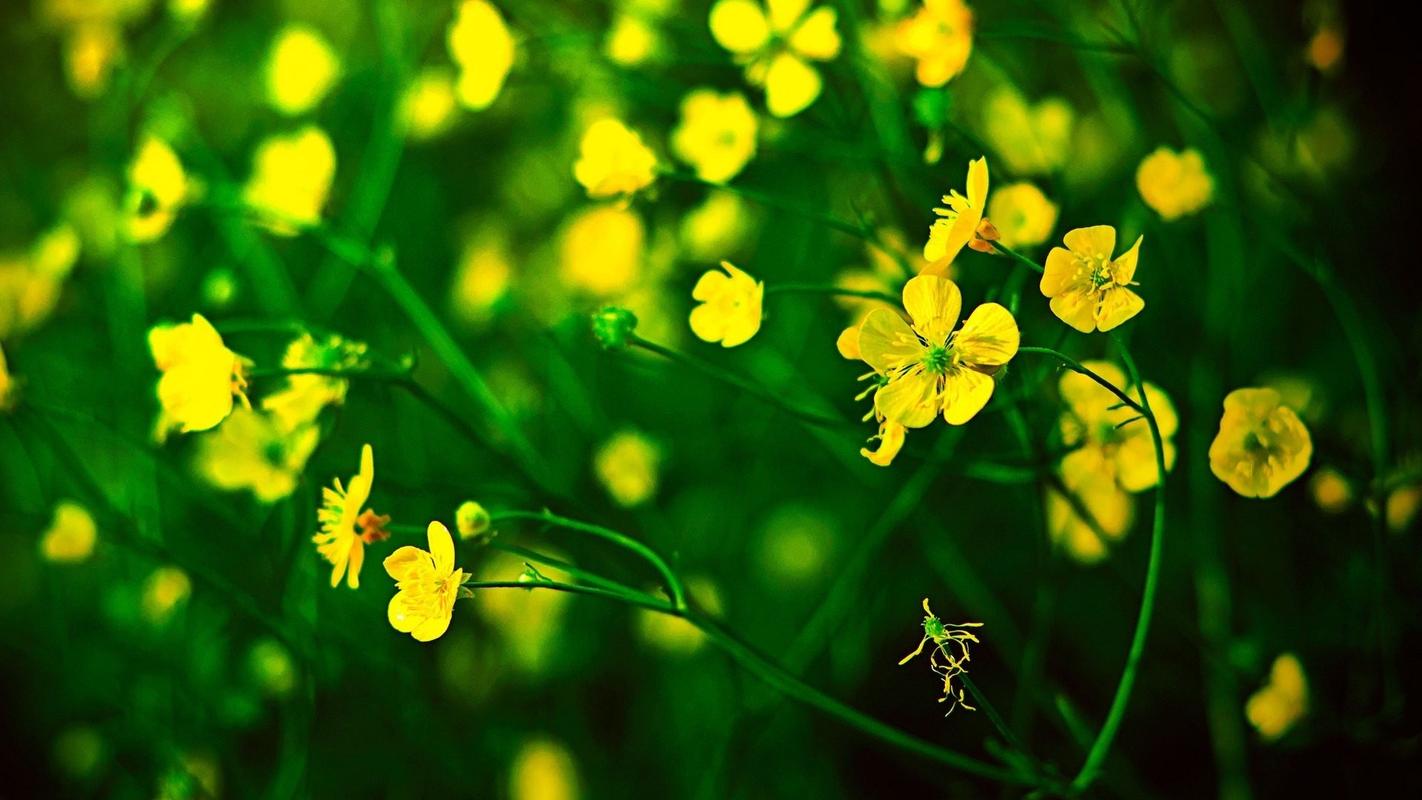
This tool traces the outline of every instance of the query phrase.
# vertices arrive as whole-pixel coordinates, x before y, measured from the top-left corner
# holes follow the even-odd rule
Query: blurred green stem
[[[1150,418],[1148,407],[1141,404],[1130,398],[1124,391],[1071,357],[1050,348],[1022,346],[1018,348],[1018,353],[1042,355],[1057,359],[1062,365],[1071,370],[1087,377],[1108,390],[1120,400],[1124,406],[1132,409],[1141,415]],[[1125,351],[1122,345],[1123,356]]]

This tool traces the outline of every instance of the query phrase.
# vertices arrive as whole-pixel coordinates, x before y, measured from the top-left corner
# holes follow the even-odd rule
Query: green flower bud
[[[629,310],[608,305],[592,315],[592,327],[594,335],[605,350],[626,348],[629,336],[635,331],[638,321],[636,316]]]

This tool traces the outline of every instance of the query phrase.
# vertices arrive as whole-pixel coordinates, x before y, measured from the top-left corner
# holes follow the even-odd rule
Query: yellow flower
[[[142,597],[142,608],[146,617],[154,624],[161,624],[169,618],[179,604],[183,603],[191,594],[191,581],[184,571],[176,567],[167,566],[156,569],[145,581]]]
[[[405,89],[401,97],[400,116],[406,133],[413,141],[424,141],[432,139],[443,133],[452,125],[457,106],[454,77],[448,69],[431,67],[421,71]]]
[[[940,87],[962,72],[971,53],[972,45],[973,13],[961,0],[924,0],[923,6],[911,17],[900,22],[895,31],[895,43],[901,52],[917,60],[916,77],[920,84],[927,87]]]
[[[617,119],[603,118],[593,123],[585,132],[580,143],[580,158],[574,165],[574,176],[592,198],[604,198],[631,195],[653,183],[657,163],[655,155],[643,143],[639,135]]]
[[[341,68],[339,58],[330,45],[317,31],[304,24],[288,24],[276,35],[266,61],[265,72],[267,100],[274,109],[288,116],[300,115],[312,109],[324,98],[339,76]]]
[[[720,264],[725,274],[712,270],[703,273],[693,288],[692,297],[700,303],[690,313],[690,327],[697,337],[707,342],[720,342],[723,347],[733,347],[745,343],[757,333],[761,325],[764,284],[728,262],[724,261]]]
[[[986,157],[981,157],[969,163],[966,182],[967,196],[961,195],[955,189],[940,199],[947,207],[934,208],[934,212],[939,218],[931,225],[929,238],[923,249],[923,257],[931,263],[922,274],[943,276],[962,248],[975,237],[986,206],[989,184],[989,172]]]
[[[1268,683],[1249,698],[1245,708],[1247,718],[1265,741],[1273,741],[1280,738],[1307,714],[1309,705],[1307,683],[1300,661],[1291,652],[1278,655],[1272,666]]]
[[[1010,312],[996,302],[979,305],[956,332],[962,304],[960,291],[953,281],[933,275],[920,275],[908,281],[902,292],[909,323],[896,312],[881,308],[871,312],[859,329],[858,344],[862,359],[886,380],[874,395],[875,411],[886,420],[911,428],[925,427],[940,413],[948,424],[959,425],[966,423],[986,405],[994,390],[993,374],[1017,353],[1020,332]]]
[[[244,188],[244,201],[256,210],[268,212],[272,218],[267,221],[272,231],[281,235],[294,235],[296,227],[318,224],[336,169],[336,152],[327,134],[319,128],[309,125],[293,132],[269,137],[260,144],[253,158],[253,170]]]
[[[1200,153],[1192,148],[1178,153],[1161,146],[1142,161],[1136,173],[1136,184],[1143,200],[1167,222],[1199,211],[1209,204],[1213,194],[1213,180],[1206,170]]]
[[[680,109],[680,123],[672,133],[671,148],[677,157],[694,167],[699,178],[713,183],[724,183],[736,176],[756,153],[757,119],[744,97],[736,91],[723,95],[712,89],[697,89],[684,96]]]
[[[3,347],[0,347],[0,412],[8,411],[13,407],[18,396],[18,387],[9,370]]]
[[[286,376],[286,386],[264,397],[261,404],[284,431],[295,431],[315,421],[326,406],[343,404],[347,394],[348,380],[333,376],[314,374],[294,374]],[[288,344],[280,363],[284,369],[349,369],[361,366],[365,361],[366,347],[364,343],[348,341],[336,335],[330,335],[319,341],[306,332]]]
[[[603,52],[609,60],[621,66],[630,67],[644,63],[661,49],[660,37],[655,27],[646,19],[634,13],[618,13],[614,18],[604,42]]]
[[[363,507],[368,499],[372,488],[374,473],[372,447],[368,443],[362,447],[360,472],[351,478],[348,486],[343,487],[339,477],[335,480],[334,487],[323,487],[323,505],[318,514],[321,532],[312,537],[319,554],[334,566],[330,583],[333,588],[338,586],[344,573],[349,587],[353,589],[359,587],[359,574],[363,565],[365,545],[388,538],[389,534],[384,528],[390,518]],[[386,567],[390,571],[390,562],[387,558]]]
[[[68,225],[59,225],[40,236],[25,254],[0,253],[0,341],[31,330],[48,318],[58,301],[64,281],[79,258],[81,242],[77,232]]]
[[[510,800],[577,800],[580,796],[579,780],[576,765],[569,751],[560,743],[546,739],[532,739],[522,744],[515,758],[511,770],[509,792]]]
[[[1267,388],[1241,388],[1226,396],[1219,432],[1208,452],[1214,475],[1242,496],[1265,498],[1272,497],[1306,470],[1312,454],[1312,443],[1308,430],[1292,409],[1283,404],[1277,391]]]
[[[1389,529],[1396,534],[1406,530],[1422,507],[1422,483],[1413,483],[1396,488],[1390,492],[1385,501],[1384,516]]]
[[[289,428],[274,417],[248,408],[236,408],[216,430],[199,437],[194,464],[198,473],[212,485],[226,491],[249,490],[262,503],[272,503],[288,496],[295,490],[303,470],[319,439],[319,428],[312,423]]]
[[[427,527],[428,551],[409,545],[402,546],[384,560],[384,567],[389,575],[397,581],[397,592],[388,605],[387,613],[390,624],[398,631],[409,634],[418,641],[431,641],[443,635],[449,627],[455,602],[461,595],[461,590],[468,577],[464,571],[455,567],[455,551],[452,537],[444,525],[433,520]]]
[[[508,235],[502,228],[486,227],[471,234],[465,240],[459,260],[455,268],[450,296],[451,311],[460,321],[472,326],[488,322],[496,313],[500,304],[508,294],[513,278],[514,267],[509,254]],[[579,270],[586,270],[600,277],[601,273],[587,267],[587,261],[605,256],[603,251],[580,250],[565,256],[564,266],[575,271],[576,277],[569,282],[581,283]],[[587,248],[589,234],[582,231],[580,240],[572,245],[576,248]],[[640,226],[640,221],[634,216],[635,225]]]
[[[838,55],[842,41],[835,28],[837,17],[836,9],[825,7],[809,10],[810,0],[765,0],[763,4],[750,0],[718,0],[710,10],[709,25],[714,39],[744,66],[747,82],[765,88],[768,111],[776,117],[786,118],[801,112],[816,100],[822,89],[822,78],[809,61],[829,61]]]
[[[983,107],[984,135],[1011,172],[1023,175],[1036,175],[1052,172],[1066,165],[1070,154],[1075,114],[1070,105],[1060,98],[1047,98],[1033,105],[1029,104],[1021,94],[1011,87],[1003,87],[991,93]]]
[[[641,275],[646,232],[640,216],[630,209],[609,205],[603,205],[580,210],[568,221],[562,232],[560,250],[560,275],[567,284],[597,297],[604,298],[620,295],[632,289]]]
[[[148,242],[159,238],[169,229],[182,205],[188,200],[189,182],[180,160],[167,143],[153,136],[147,136],[128,168],[127,233],[136,242]]]
[[[480,536],[489,531],[492,526],[492,521],[489,512],[479,503],[472,501],[465,501],[456,510],[455,518],[458,535],[462,539],[468,539]]]
[[[1089,450],[1078,450],[1070,461],[1064,458],[1061,470],[1063,483],[1071,494],[1071,500],[1053,487],[1046,491],[1046,509],[1048,530],[1051,540],[1077,561],[1086,564],[1098,562],[1106,556],[1108,543],[1118,541],[1129,531],[1134,519],[1134,508],[1131,497],[1109,476],[1097,452]]]
[[[1340,472],[1332,468],[1324,468],[1315,472],[1309,484],[1311,494],[1316,505],[1326,513],[1336,514],[1346,510],[1353,500],[1354,494],[1351,484]]]
[[[160,442],[174,429],[184,433],[212,429],[232,412],[235,396],[245,407],[250,405],[245,394],[246,380],[245,375],[249,362],[226,347],[218,333],[204,317],[195,313],[190,323],[156,326],[149,331],[148,342],[155,364],[162,375],[156,388],[161,409],[155,433]]]
[[[40,552],[46,560],[57,563],[77,563],[87,560],[93,552],[97,537],[97,527],[92,517],[84,507],[71,501],[62,501],[55,507],[53,520],[40,539]]]
[[[614,435],[599,447],[594,457],[594,470],[599,480],[617,504],[626,507],[641,505],[653,497],[657,489],[660,452],[656,445],[640,433],[633,431],[623,431]]]
[[[501,14],[493,5],[483,0],[465,0],[459,6],[455,18],[448,31],[447,44],[452,58],[460,69],[456,90],[460,103],[473,110],[481,110],[491,105],[499,95],[515,58],[515,43]]]
[[[1134,280],[1142,237],[1126,252],[1112,261],[1117,232],[1110,226],[1099,225],[1071,230],[1064,237],[1066,248],[1054,247],[1048,256],[1039,286],[1042,294],[1050,299],[1051,310],[1061,320],[1080,332],[1109,331],[1138,314],[1144,306],[1144,300],[1128,287],[1136,284]]]
[[[998,230],[1001,243],[1008,248],[1033,247],[1044,243],[1049,239],[1057,220],[1059,207],[1052,202],[1033,183],[1019,182],[998,188],[987,205],[987,215]]]

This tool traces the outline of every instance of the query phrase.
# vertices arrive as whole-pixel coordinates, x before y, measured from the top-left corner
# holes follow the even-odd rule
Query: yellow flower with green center
[[[925,427],[940,413],[948,424],[964,425],[986,405],[994,390],[993,374],[1016,354],[1020,338],[1016,321],[1008,310],[997,303],[980,304],[955,332],[962,306],[960,289],[951,280],[931,275],[920,275],[908,281],[903,290],[903,302],[910,321],[888,309],[877,309],[870,313],[860,327],[858,342],[860,357],[884,379],[874,396],[875,411],[886,420],[911,428]]]
[[[317,512],[321,531],[313,537],[318,553],[333,565],[330,584],[333,588],[338,586],[344,574],[349,587],[353,589],[359,587],[359,574],[363,565],[365,545],[388,538],[389,534],[384,528],[390,517],[363,508],[372,490],[374,472],[372,447],[367,444],[362,447],[360,470],[344,487],[339,479],[335,480],[334,487],[323,487],[323,506]]]
[[[319,439],[319,428],[313,423],[290,428],[279,422],[274,415],[247,408],[237,408],[217,429],[202,435],[198,439],[194,464],[196,472],[211,484],[226,491],[249,490],[262,503],[272,503],[288,496],[296,489],[302,472]]]
[[[1038,188],[1030,182],[1018,182],[995,190],[987,208],[987,215],[998,230],[1001,243],[1008,248],[1031,247],[1042,244],[1048,240],[1056,224],[1059,208]]]
[[[459,103],[472,110],[481,110],[491,105],[499,95],[515,59],[516,49],[514,40],[502,16],[496,7],[484,0],[464,0],[459,6],[447,34],[447,44],[450,54],[460,71],[455,88]]]
[[[1209,456],[1212,473],[1242,496],[1264,498],[1271,497],[1306,471],[1313,453],[1309,431],[1291,408],[1283,404],[1279,392],[1269,388],[1240,388],[1226,396],[1218,434],[1210,447]]]
[[[456,568],[454,544],[450,532],[442,523],[433,520],[427,527],[428,551],[410,545],[402,546],[384,560],[383,565],[388,574],[397,581],[397,592],[388,605],[387,614],[390,624],[398,631],[409,634],[418,641],[427,642],[438,638],[446,632],[451,621],[454,603],[461,595],[461,590],[468,577],[462,569]]]
[[[655,178],[656,158],[637,133],[617,119],[604,118],[595,122],[585,131],[580,143],[580,157],[573,167],[574,177],[586,190],[590,199],[629,196],[652,184]]]
[[[160,442],[173,430],[185,433],[212,429],[232,412],[235,397],[245,406],[250,405],[245,394],[248,361],[226,347],[220,335],[204,317],[195,313],[190,323],[156,326],[149,331],[148,342],[156,366],[162,375],[156,388],[161,408],[155,434]]]
[[[1299,659],[1291,653],[1284,653],[1277,657],[1272,666],[1268,683],[1250,697],[1245,706],[1246,716],[1265,741],[1273,741],[1283,736],[1307,714],[1309,706],[1307,681]]]
[[[697,89],[687,94],[681,102],[679,126],[673,131],[670,143],[672,152],[681,160],[693,166],[699,178],[707,182],[724,183],[735,177],[756,154],[757,119],[744,97],[736,92],[722,94],[712,89]]]
[[[764,285],[730,263],[723,261],[721,265],[724,273],[713,270],[704,273],[693,288],[692,297],[701,303],[693,309],[689,317],[691,329],[703,341],[720,343],[727,348],[745,343],[757,333],[761,325]]]
[[[966,196],[954,190],[940,199],[947,206],[935,208],[934,212],[939,218],[931,225],[929,238],[923,249],[923,257],[931,263],[921,274],[946,275],[950,265],[962,249],[974,239],[986,207],[989,184],[989,172],[986,157],[981,158],[969,162],[966,184]]]
[[[772,115],[782,118],[794,116],[810,106],[819,97],[823,80],[810,62],[833,60],[839,53],[842,41],[836,29],[837,11],[829,7],[810,8],[810,0],[718,0],[711,9],[708,22],[713,38],[734,56],[737,63],[744,65],[747,82],[765,88],[767,108]]]
[[[914,15],[900,22],[895,30],[895,43],[899,51],[917,60],[915,75],[920,84],[927,87],[940,87],[959,74],[965,67],[972,50],[973,13],[962,0],[924,0],[923,4]]]
[[[1213,195],[1214,181],[1206,170],[1201,154],[1192,148],[1177,152],[1161,146],[1144,159],[1139,166],[1136,175],[1137,187],[1144,202],[1159,214],[1163,220],[1170,221],[1198,212],[1209,204]]]
[[[1083,333],[1112,330],[1139,313],[1144,308],[1144,300],[1129,287],[1137,284],[1134,280],[1142,237],[1138,238],[1131,248],[1113,260],[1112,256],[1116,242],[1116,230],[1110,226],[1101,225],[1071,230],[1064,237],[1066,248],[1056,247],[1049,253],[1039,287],[1042,294],[1050,299],[1051,310],[1062,321]]]

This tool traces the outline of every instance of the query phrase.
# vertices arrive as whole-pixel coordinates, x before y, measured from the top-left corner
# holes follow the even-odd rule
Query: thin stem
[[[1015,260],[1021,264],[1039,273],[1044,273],[1044,267],[1032,259],[1026,257],[1007,247],[998,241],[992,241],[991,243],[994,249],[1002,254]]]
[[[975,701],[1010,747],[1024,756],[1031,758],[1024,745],[1008,726],[995,707],[967,673],[963,672],[956,676],[973,697]]]
[[[894,304],[898,304],[901,300],[890,293],[872,290],[856,290],[829,284],[791,283],[779,283],[765,286],[765,294],[789,293],[810,294],[821,294],[835,296],[853,297],[880,300]]]
[[[1086,376],[1105,388],[1122,401],[1125,406],[1144,416],[1149,416],[1147,409],[1127,395],[1124,391],[1071,357],[1050,348],[1024,346],[1018,348],[1018,353],[1045,355],[1057,359],[1064,366],[1073,371]]]

